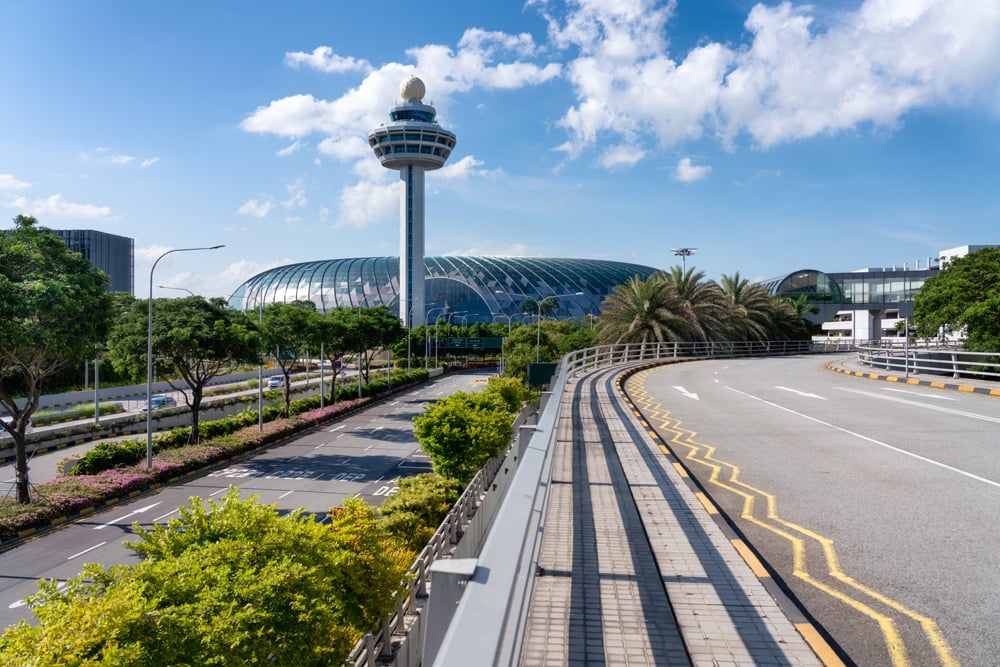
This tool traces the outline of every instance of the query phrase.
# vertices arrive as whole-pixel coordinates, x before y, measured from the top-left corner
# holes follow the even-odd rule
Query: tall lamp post
[[[581,291],[570,294],[561,294],[549,295],[540,300],[536,300],[535,303],[538,311],[538,315],[536,337],[536,363],[540,362],[540,324],[542,317],[541,311],[543,302],[549,299],[557,299],[561,297],[578,296],[585,294]]]
[[[697,248],[677,248],[671,249],[675,256],[682,256],[682,269],[686,274],[686,258],[694,254]]]
[[[508,325],[508,338],[510,337],[512,325],[512,316],[504,313],[495,313],[491,312],[491,316],[494,322],[497,317],[506,318]],[[503,343],[503,338],[501,345],[500,373],[504,373],[504,366]]]
[[[263,430],[263,345],[259,344],[260,349],[259,354],[260,356],[258,366],[258,428],[261,433]],[[258,331],[261,338],[260,343],[262,342],[263,336],[263,324],[262,311],[264,303],[263,289],[255,295],[254,302],[258,307],[259,321]],[[321,403],[322,401],[322,375],[321,377]],[[246,309],[244,300],[244,313]]]
[[[152,297],[154,271],[159,261],[171,253],[180,252],[206,250],[215,250],[225,247],[223,244],[209,247],[183,248],[169,250],[161,254],[154,262],[150,271],[148,307],[147,358],[146,427],[147,453],[147,469],[152,467],[152,411],[151,407],[152,389],[152,366],[153,352],[152,348],[153,296]]]
[[[183,291],[187,292],[190,296],[195,296],[194,292],[189,289],[180,287],[176,287],[161,285],[157,285],[158,288],[163,289],[167,289],[174,290]]]

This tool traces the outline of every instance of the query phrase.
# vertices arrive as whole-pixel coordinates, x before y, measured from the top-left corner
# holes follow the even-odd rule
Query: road
[[[375,506],[396,490],[397,479],[431,470],[430,462],[412,436],[412,417],[420,413],[426,403],[460,390],[474,391],[484,386],[491,371],[449,374],[337,422],[332,423],[244,461],[215,469],[203,476],[132,499],[0,553],[0,628],[32,617],[22,599],[38,590],[36,580],[43,577],[63,580],[77,576],[84,562],[99,562],[105,565],[138,562],[138,558],[122,544],[132,537],[131,523],[137,522],[146,527],[169,520],[193,495],[208,499],[225,493],[231,484],[239,488],[243,497],[256,494],[261,502],[289,511],[300,507],[325,519],[330,508],[339,506],[345,498],[356,495]],[[45,456],[65,456],[64,452]]]
[[[735,526],[853,661],[861,665],[995,665],[1000,645],[1000,535],[1000,428],[1000,400],[986,396],[866,380],[824,370],[824,358],[804,357],[751,360],[723,360],[679,364],[646,371],[629,380],[628,390],[645,417],[712,500]]]

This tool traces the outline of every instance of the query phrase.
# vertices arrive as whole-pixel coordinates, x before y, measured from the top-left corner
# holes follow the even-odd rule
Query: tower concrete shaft
[[[400,171],[400,225],[399,318],[406,328],[418,327],[426,323],[426,302],[424,284],[425,265],[424,261],[425,213],[424,171],[442,168],[455,145],[456,136],[436,123],[436,112],[433,107],[422,102],[425,90],[423,82],[414,76],[401,83],[400,94],[403,101],[390,109],[390,124],[383,125],[369,133],[369,144],[384,167]]]

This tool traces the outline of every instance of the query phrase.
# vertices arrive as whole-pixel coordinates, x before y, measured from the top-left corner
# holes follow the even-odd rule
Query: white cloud
[[[456,162],[448,164],[439,170],[435,171],[435,180],[466,180],[471,177],[478,176],[482,176],[490,178],[495,178],[503,173],[501,169],[491,170],[484,170],[479,168],[485,163],[476,159],[472,156],[466,156]]]
[[[286,208],[291,208],[296,207],[300,208],[306,206],[308,202],[304,187],[300,181],[286,185],[286,190],[289,196],[286,200],[282,201],[281,205]]]
[[[274,204],[272,199],[270,197],[261,200],[255,199],[251,199],[246,202],[237,209],[238,214],[251,216],[259,218],[263,218],[267,216]]]
[[[24,197],[16,197],[10,202],[14,207],[22,209],[27,214],[43,219],[49,216],[60,218],[65,218],[91,220],[106,219],[111,217],[111,207],[88,204],[80,204],[64,201],[61,194],[54,194],[47,198],[34,200],[30,202]]]
[[[821,29],[810,5],[755,5],[745,23],[750,41],[739,47],[705,41],[676,60],[668,55],[666,38],[675,3],[650,0],[576,0],[564,15],[557,17],[547,2],[537,2],[548,21],[551,42],[562,49],[576,51],[567,65],[567,77],[573,85],[578,101],[559,120],[570,136],[559,148],[572,156],[610,137],[633,143],[639,136],[654,136],[664,148],[714,133],[730,148],[741,134],[764,146],[869,126],[896,128],[908,111],[929,106],[962,104],[995,94],[1000,82],[1000,6],[988,0],[866,0],[857,11],[833,13]]]
[[[146,248],[135,248],[135,256],[137,261],[151,264],[159,257],[172,249],[170,246],[154,245]]]
[[[336,55],[331,47],[321,46],[314,49],[312,53],[296,52],[286,53],[285,60],[288,65],[294,67],[304,66],[324,72],[331,73],[339,73],[353,71],[359,71],[366,72],[372,69],[370,64],[364,60],[358,60],[352,57],[345,57]]]
[[[154,157],[150,158],[147,158],[142,161],[140,165],[140,168],[144,169],[149,167],[158,162],[161,159],[158,157]]]
[[[112,164],[127,165],[131,163],[136,159],[134,156],[124,155],[111,155],[108,159]]]
[[[711,166],[697,166],[692,164],[691,158],[685,156],[677,163],[674,174],[674,179],[681,182],[688,183],[699,181],[707,177],[711,171]]]
[[[398,216],[399,206],[399,190],[396,183],[382,184],[362,181],[357,184],[342,189],[338,206],[338,215],[335,227],[343,227],[364,228],[376,223],[391,220]]]
[[[609,146],[600,157],[599,162],[604,168],[613,168],[621,166],[632,166],[641,160],[645,155],[645,151],[636,146],[626,145]]]
[[[17,190],[30,188],[32,184],[16,179],[12,174],[0,174],[0,190]]]
[[[296,152],[305,146],[306,144],[303,142],[297,140],[293,142],[293,143],[286,147],[277,151],[276,155],[280,157],[285,157],[290,155]]]
[[[352,159],[364,159],[369,160],[372,156],[372,152],[366,140],[361,137],[362,136],[334,136],[328,137],[321,141],[318,146],[318,151],[322,154],[331,156],[346,161]]]

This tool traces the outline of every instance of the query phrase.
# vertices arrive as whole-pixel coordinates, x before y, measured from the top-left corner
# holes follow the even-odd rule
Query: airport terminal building
[[[624,284],[633,276],[648,277],[658,272],[656,268],[628,263],[602,260],[525,257],[445,256],[424,258],[425,320],[430,325],[439,319],[464,324],[498,322],[534,321],[531,315],[523,314],[523,304],[530,300],[537,302],[550,296],[558,299],[558,309],[546,316],[558,319],[581,319],[599,314],[601,303],[616,285]],[[229,300],[231,307],[249,311],[274,302],[311,301],[322,313],[337,307],[362,307],[383,305],[396,309],[400,300],[399,257],[371,257],[314,261],[281,266],[257,274],[238,287]]]
[[[936,257],[926,259],[923,264],[918,259],[911,268],[907,265],[860,269],[852,272],[826,273],[810,269],[799,270],[779,277],[761,281],[773,296],[794,298],[802,294],[807,295],[808,302],[820,311],[815,314],[807,314],[808,319],[822,326],[823,338],[848,339],[855,341],[871,341],[905,336],[900,326],[913,314],[913,299],[928,279],[947,266],[948,261],[991,246],[983,245],[967,245],[940,251]]]

